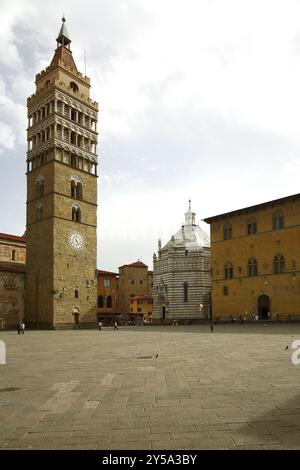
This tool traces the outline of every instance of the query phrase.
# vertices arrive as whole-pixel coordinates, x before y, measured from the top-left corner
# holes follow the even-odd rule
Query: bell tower
[[[36,76],[36,92],[27,100],[28,114],[27,139],[28,143],[27,162],[27,217],[26,320],[28,325],[47,328],[88,327],[96,324],[97,302],[96,250],[97,202],[97,124],[98,104],[90,98],[90,79],[79,72],[74,61],[70,47],[71,42],[66,26],[66,20],[62,17],[62,24],[57,39],[57,46],[50,65]]]

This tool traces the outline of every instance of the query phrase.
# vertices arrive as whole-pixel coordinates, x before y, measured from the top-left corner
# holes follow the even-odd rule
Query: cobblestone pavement
[[[18,336],[16,332],[0,332],[0,339],[5,341],[7,350],[7,365],[0,365],[0,449],[7,449],[254,449],[300,449],[300,402],[299,391],[300,367],[291,363],[291,341],[300,338],[300,324],[259,324],[217,325],[213,334],[207,326],[120,327],[119,332],[107,327],[102,330],[56,331],[27,331],[24,336]]]

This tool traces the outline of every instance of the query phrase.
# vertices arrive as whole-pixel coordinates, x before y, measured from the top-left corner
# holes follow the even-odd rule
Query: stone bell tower
[[[91,326],[96,324],[97,287],[96,264],[97,186],[97,124],[98,104],[90,98],[90,79],[78,71],[70,49],[71,41],[63,17],[55,52],[50,65],[36,76],[36,91],[27,101],[28,112],[27,193],[27,234],[26,322],[30,326],[53,328]]]

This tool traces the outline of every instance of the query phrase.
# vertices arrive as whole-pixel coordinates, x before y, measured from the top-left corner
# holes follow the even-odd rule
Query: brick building
[[[23,320],[25,316],[25,284],[26,240],[24,236],[17,236],[9,234],[0,233],[0,329],[15,327],[19,320]]]
[[[116,321],[119,321],[120,313],[118,307],[118,288],[119,274],[113,272],[98,270],[98,294],[97,317],[98,321],[102,321],[104,325],[108,324],[112,324]]]
[[[128,321],[131,313],[131,299],[137,296],[146,295],[153,296],[153,272],[148,270],[148,266],[138,260],[137,262],[119,267],[119,308],[123,321]]]
[[[290,196],[207,218],[203,220],[210,224],[211,238],[212,298],[212,308],[214,316],[225,320],[232,316],[237,318],[247,312],[249,318],[253,318],[254,313],[257,313],[260,319],[295,319],[300,320],[300,193]]]

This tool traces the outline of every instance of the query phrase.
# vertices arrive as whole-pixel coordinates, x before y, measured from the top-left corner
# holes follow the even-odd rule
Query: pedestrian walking
[[[21,322],[21,332],[24,336],[25,330],[25,323],[23,322]]]
[[[20,336],[21,333],[21,322],[19,321],[17,325],[17,331]]]
[[[103,330],[102,329],[102,323],[100,320],[98,323],[99,331]]]
[[[114,331],[118,330],[118,325],[116,321],[114,324]]]

